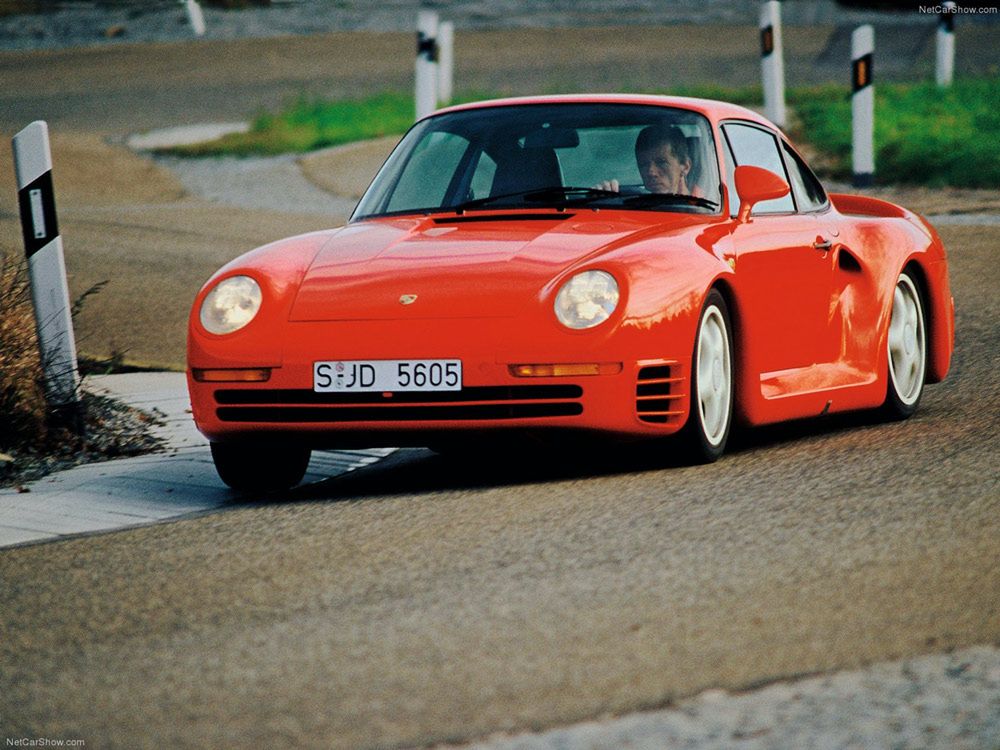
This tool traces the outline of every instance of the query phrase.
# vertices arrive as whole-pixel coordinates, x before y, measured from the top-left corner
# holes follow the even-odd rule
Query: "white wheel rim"
[[[700,421],[705,438],[713,446],[719,445],[725,436],[729,421],[732,386],[730,353],[725,321],[719,308],[713,305],[706,310],[699,329],[696,361],[698,406]]]
[[[926,358],[926,345],[923,314],[918,293],[911,279],[905,275],[901,275],[895,288],[888,337],[888,353],[890,377],[898,397],[903,404],[910,406],[918,400],[923,387]]]

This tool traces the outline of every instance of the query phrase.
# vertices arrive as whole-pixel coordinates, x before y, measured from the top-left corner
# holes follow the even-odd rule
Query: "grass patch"
[[[248,132],[229,134],[213,141],[164,149],[164,153],[191,157],[214,156],[266,156],[287,153],[304,153],[326,147],[391,135],[401,135],[414,123],[415,113],[412,95],[395,92],[385,92],[365,98],[334,100],[300,97],[278,113],[262,113],[255,118]],[[659,91],[649,93],[669,93],[674,95],[725,100],[740,104],[753,104],[761,100],[760,86],[731,89],[711,85],[679,87],[669,92]],[[455,98],[455,104],[503,97],[499,94],[486,92],[464,92]]]
[[[300,97],[277,113],[262,113],[255,118],[248,132],[230,134],[211,142],[163,149],[165,153],[184,156],[263,156],[287,153],[303,153],[331,146],[404,133],[415,121],[415,109],[412,95],[395,92],[386,92],[365,98],[326,100],[319,98]],[[465,92],[454,99],[456,104],[495,97],[481,92]]]
[[[242,156],[305,152],[330,146],[404,132],[414,121],[414,104],[412,96],[395,93],[384,93],[372,97],[332,101],[301,97],[278,113],[257,115],[248,132],[230,134],[211,142],[170,149],[170,153],[188,156],[233,155]]]
[[[959,79],[950,89],[940,90],[932,83],[887,83],[876,85],[876,178],[881,182],[990,188],[1000,186],[1000,108],[995,106],[1000,90],[993,79]],[[170,153],[193,156],[301,153],[329,146],[402,133],[412,124],[415,115],[411,94],[385,93],[370,97],[334,101],[300,98],[279,113],[258,115],[248,133],[228,135],[210,143],[171,149]],[[813,146],[823,175],[842,179],[851,177],[851,110],[848,87],[831,85],[788,90],[788,99],[801,123],[796,139]],[[751,106],[762,105],[761,86],[731,88],[714,85],[698,85],[653,92],[720,100]],[[464,93],[456,102],[494,98],[491,93]]]
[[[875,150],[876,180],[885,183],[911,183],[938,187],[946,185],[985,188],[1000,188],[1000,109],[996,106],[1000,91],[995,79],[959,79],[948,89],[939,89],[933,82],[880,84],[875,87]],[[851,106],[848,87],[825,86],[789,91],[789,101],[801,121],[801,137],[827,156],[830,175],[840,178],[851,177]]]

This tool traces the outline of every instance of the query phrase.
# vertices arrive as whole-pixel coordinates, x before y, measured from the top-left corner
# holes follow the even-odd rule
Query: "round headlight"
[[[563,325],[573,329],[587,329],[598,325],[608,319],[614,311],[619,301],[619,289],[615,278],[607,272],[594,270],[579,273],[564,283],[556,297],[554,308],[556,316]]]
[[[260,307],[262,298],[261,289],[255,280],[247,276],[233,276],[218,283],[205,298],[200,308],[200,322],[207,331],[214,334],[226,334],[234,332],[246,326],[256,315]]]

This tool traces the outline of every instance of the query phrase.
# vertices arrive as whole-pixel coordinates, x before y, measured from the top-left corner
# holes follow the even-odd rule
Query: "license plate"
[[[385,392],[416,391],[456,391],[462,388],[462,360],[361,360],[357,361],[323,361],[314,363],[314,392]]]

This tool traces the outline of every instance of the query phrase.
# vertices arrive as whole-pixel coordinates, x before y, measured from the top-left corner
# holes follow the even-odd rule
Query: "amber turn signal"
[[[265,382],[269,380],[271,372],[270,368],[218,369],[202,369],[192,368],[193,379],[198,382]]]
[[[531,364],[509,365],[509,372],[516,377],[553,377],[576,376],[613,375],[620,373],[622,369],[622,363],[574,363],[570,364]]]

